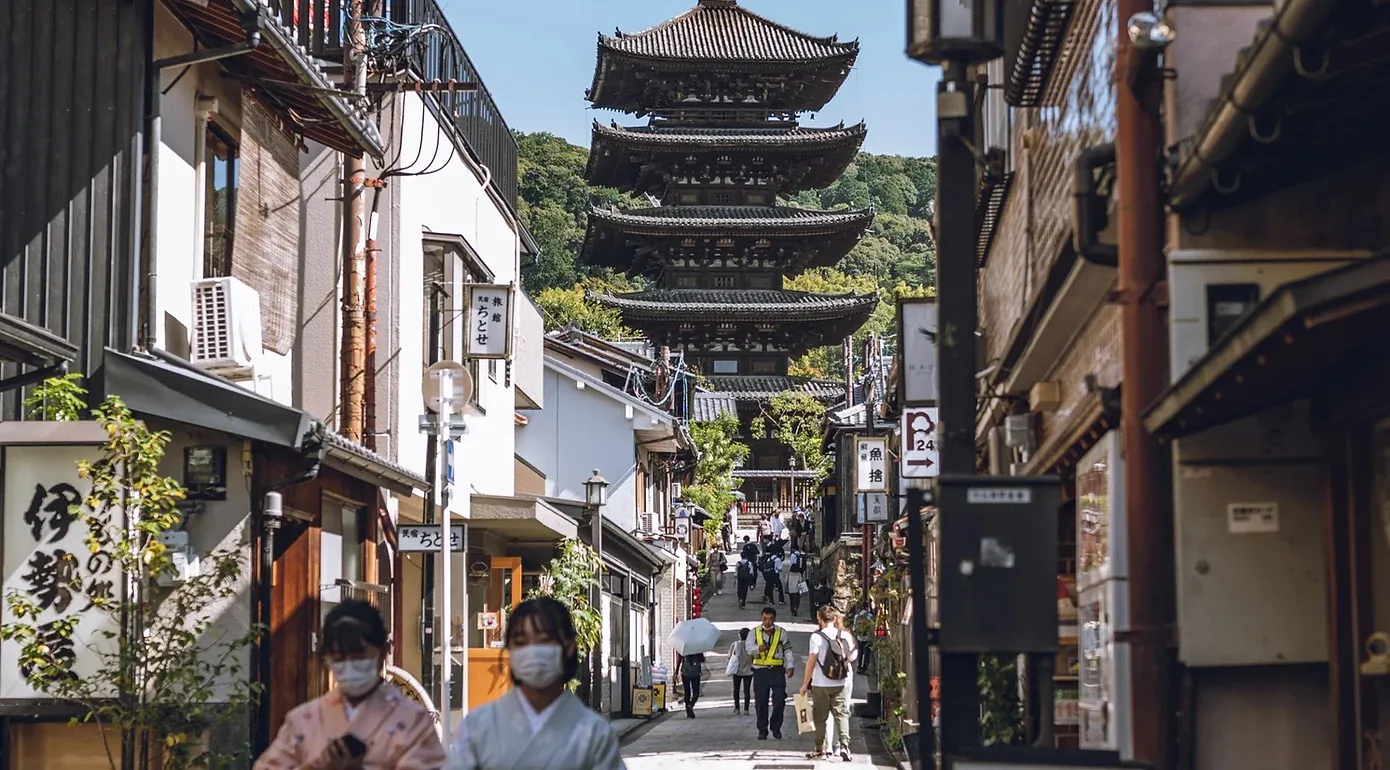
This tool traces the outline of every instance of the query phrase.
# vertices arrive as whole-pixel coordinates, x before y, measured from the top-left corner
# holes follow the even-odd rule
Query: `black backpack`
[[[771,572],[774,568],[774,556],[770,553],[766,553],[761,556],[758,563],[758,568],[764,572]]]
[[[683,678],[690,679],[700,679],[702,672],[702,660],[693,656],[682,656],[681,674]]]
[[[817,632],[826,642],[824,648],[817,654],[817,660],[822,672],[828,679],[835,680],[847,679],[849,672],[849,658],[850,648],[838,633],[833,639],[823,632]]]

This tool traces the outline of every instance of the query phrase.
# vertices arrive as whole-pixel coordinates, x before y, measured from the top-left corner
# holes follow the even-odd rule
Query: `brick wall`
[[[1094,373],[1100,386],[1113,387],[1121,381],[1121,313],[1119,304],[1101,303],[1045,379],[1059,382],[1061,401],[1055,412],[1041,414],[1038,441],[1040,446],[1049,437],[1051,428],[1065,424],[1087,396],[1085,377]]]
[[[1069,33],[1069,44],[1059,58],[1045,101],[1049,106],[1016,110],[1014,137],[1014,182],[980,276],[980,316],[989,361],[998,361],[1004,351],[1021,316],[1036,297],[1040,284],[1071,238],[1071,167],[1078,151],[1112,138],[1116,113],[1112,83],[1116,21],[1114,0],[1080,0]]]

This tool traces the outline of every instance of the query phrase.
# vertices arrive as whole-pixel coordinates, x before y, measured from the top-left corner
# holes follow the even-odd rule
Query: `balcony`
[[[389,627],[392,622],[392,594],[390,587],[374,584],[340,579],[324,588],[335,589],[337,596],[337,603],[346,600],[355,600],[367,602],[378,610]]]
[[[460,150],[491,171],[491,187],[514,213],[518,186],[516,140],[436,0],[377,0],[378,15],[366,18],[369,38],[379,40],[411,28],[429,28],[435,31],[418,37],[405,54],[413,81],[476,86],[476,90],[441,91],[421,94],[438,120],[455,128],[453,139]],[[260,0],[292,35],[294,42],[331,70],[342,63],[348,7],[348,0]]]

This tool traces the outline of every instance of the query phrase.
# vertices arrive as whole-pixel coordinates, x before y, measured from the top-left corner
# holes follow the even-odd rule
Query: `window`
[[[734,288],[735,284],[735,276],[732,274],[717,274],[713,276],[713,284],[715,288]]]
[[[698,276],[690,274],[676,276],[676,287],[684,289],[687,288],[698,288],[699,284]]]
[[[238,158],[236,146],[228,134],[212,122],[208,122],[205,135],[204,224],[205,243],[203,277],[222,277],[230,275],[234,229],[234,218],[238,180]]]
[[[487,363],[488,372],[488,376],[491,381],[495,383],[498,379],[498,361],[495,359],[489,359]]]
[[[462,353],[461,341],[465,324],[458,311],[466,300],[466,284],[473,281],[462,251],[448,243],[426,240],[424,247],[423,284],[423,308],[421,348],[424,354],[422,368],[441,360],[460,360]],[[478,360],[469,360],[466,365],[475,386],[469,403],[482,410],[480,369]],[[489,375],[496,381],[496,371],[490,368]]]
[[[698,205],[700,202],[700,197],[698,192],[681,192],[678,196],[678,205]]]
[[[723,359],[725,360],[713,360],[713,374],[718,375],[733,375],[739,373],[739,362],[736,360]]]
[[[751,369],[753,374],[764,375],[775,375],[779,373],[778,363],[776,359],[768,358],[757,358],[752,361]]]
[[[734,194],[730,191],[715,191],[712,196],[714,205],[733,205],[734,201]]]
[[[762,192],[748,192],[745,196],[745,203],[748,205],[767,205],[768,201],[766,193]]]
[[[363,577],[361,558],[361,535],[358,512],[356,507],[323,498],[321,508],[320,555],[320,601],[325,616],[332,606],[342,602],[341,589],[336,585],[338,580],[361,581]]]
[[[748,277],[748,286],[752,289],[774,289],[774,285],[773,276],[765,274],[755,274]]]

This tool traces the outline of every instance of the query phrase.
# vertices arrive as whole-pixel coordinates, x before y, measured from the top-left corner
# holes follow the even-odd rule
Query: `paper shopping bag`
[[[797,722],[797,726],[798,734],[802,734],[814,732],[815,728],[812,717],[812,713],[809,696],[797,693],[794,697],[794,705]]]

